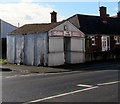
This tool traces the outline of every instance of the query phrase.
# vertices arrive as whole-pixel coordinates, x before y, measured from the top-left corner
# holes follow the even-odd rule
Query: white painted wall
[[[85,62],[85,53],[77,52],[71,52],[70,55],[71,55],[71,59],[70,63],[72,64],[83,63]]]
[[[85,61],[85,39],[83,38],[79,38],[71,37],[70,49],[66,54],[66,62],[70,64],[80,63],[84,63]]]
[[[64,63],[64,43],[63,39],[65,38],[62,37],[49,37],[49,47],[48,60],[48,66],[50,66],[63,65]]]
[[[61,65],[65,63],[63,62],[71,64],[72,63],[80,63],[85,62],[85,41],[84,36],[86,35],[81,32],[81,31],[68,21],[67,21],[62,24],[56,27],[48,32],[49,34],[49,55],[48,60],[49,60],[48,62],[49,66],[56,65]],[[77,32],[81,34],[82,34],[80,38],[80,36],[74,36],[72,35],[68,36],[64,36],[66,35],[61,33],[67,33],[64,31],[64,27],[67,26],[67,28],[70,34],[73,32]],[[54,32],[52,31],[60,32],[59,34],[54,36],[52,33]],[[66,38],[65,40],[65,37],[69,37],[68,39]],[[62,34],[61,36],[59,35]],[[67,45],[64,45],[65,44]]]
[[[48,56],[48,66],[52,66],[63,65],[64,63],[64,52],[56,53],[58,52],[54,53],[49,53]]]
[[[72,36],[71,41],[71,51],[80,52],[85,52],[85,39],[83,38],[73,38]]]
[[[63,47],[64,43],[63,45],[64,42],[63,37],[49,37],[49,50],[50,54],[52,52],[63,52],[64,50],[64,45]]]
[[[65,24],[68,28],[69,33],[70,32],[73,31],[80,32],[83,36],[84,38],[85,34],[81,31],[68,21],[67,21],[65,22],[64,23],[59,25],[56,27],[52,29],[48,32],[50,37],[51,35],[52,37],[52,32],[53,30],[57,30],[64,31],[65,34],[64,28]]]

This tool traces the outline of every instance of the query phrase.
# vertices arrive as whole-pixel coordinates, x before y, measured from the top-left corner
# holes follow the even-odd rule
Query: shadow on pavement
[[[11,69],[7,68],[0,68],[0,71],[13,71]]]
[[[89,62],[78,64],[68,64],[60,66],[53,66],[50,68],[57,68],[64,69],[72,71],[94,71],[99,70],[97,71],[102,70],[120,70],[120,60],[108,60],[106,61],[97,61]]]

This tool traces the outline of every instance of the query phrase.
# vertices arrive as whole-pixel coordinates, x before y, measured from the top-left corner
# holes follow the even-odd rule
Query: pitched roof
[[[31,34],[35,33],[46,32],[57,26],[61,24],[63,22],[56,22],[58,23],[53,23],[39,24],[27,24],[19,28],[18,28],[10,33],[11,34],[24,34],[31,33]]]
[[[61,24],[66,21],[69,21],[80,30],[85,34],[110,34],[108,35],[115,34],[119,34],[120,36],[120,20],[119,18],[115,18],[109,17],[104,21],[99,17],[101,16],[97,16],[83,15],[77,14],[73,16],[72,16],[69,18],[61,22],[54,23],[38,24],[28,24],[23,26],[19,28],[18,28],[9,34],[20,34],[35,33],[46,32]]]
[[[99,17],[101,16],[96,16],[82,15],[78,14],[73,16],[69,18],[68,19],[68,20],[83,32],[86,34],[120,34],[120,19],[118,18],[113,18],[109,17],[104,21]]]

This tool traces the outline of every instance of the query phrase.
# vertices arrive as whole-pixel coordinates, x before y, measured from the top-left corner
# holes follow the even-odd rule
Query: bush
[[[5,59],[0,59],[0,64],[7,64],[7,60]]]

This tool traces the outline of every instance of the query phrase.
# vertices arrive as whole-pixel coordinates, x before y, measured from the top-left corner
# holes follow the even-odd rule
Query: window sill
[[[115,45],[120,45],[120,43],[116,43]]]
[[[97,44],[92,44],[92,46],[95,46]]]

